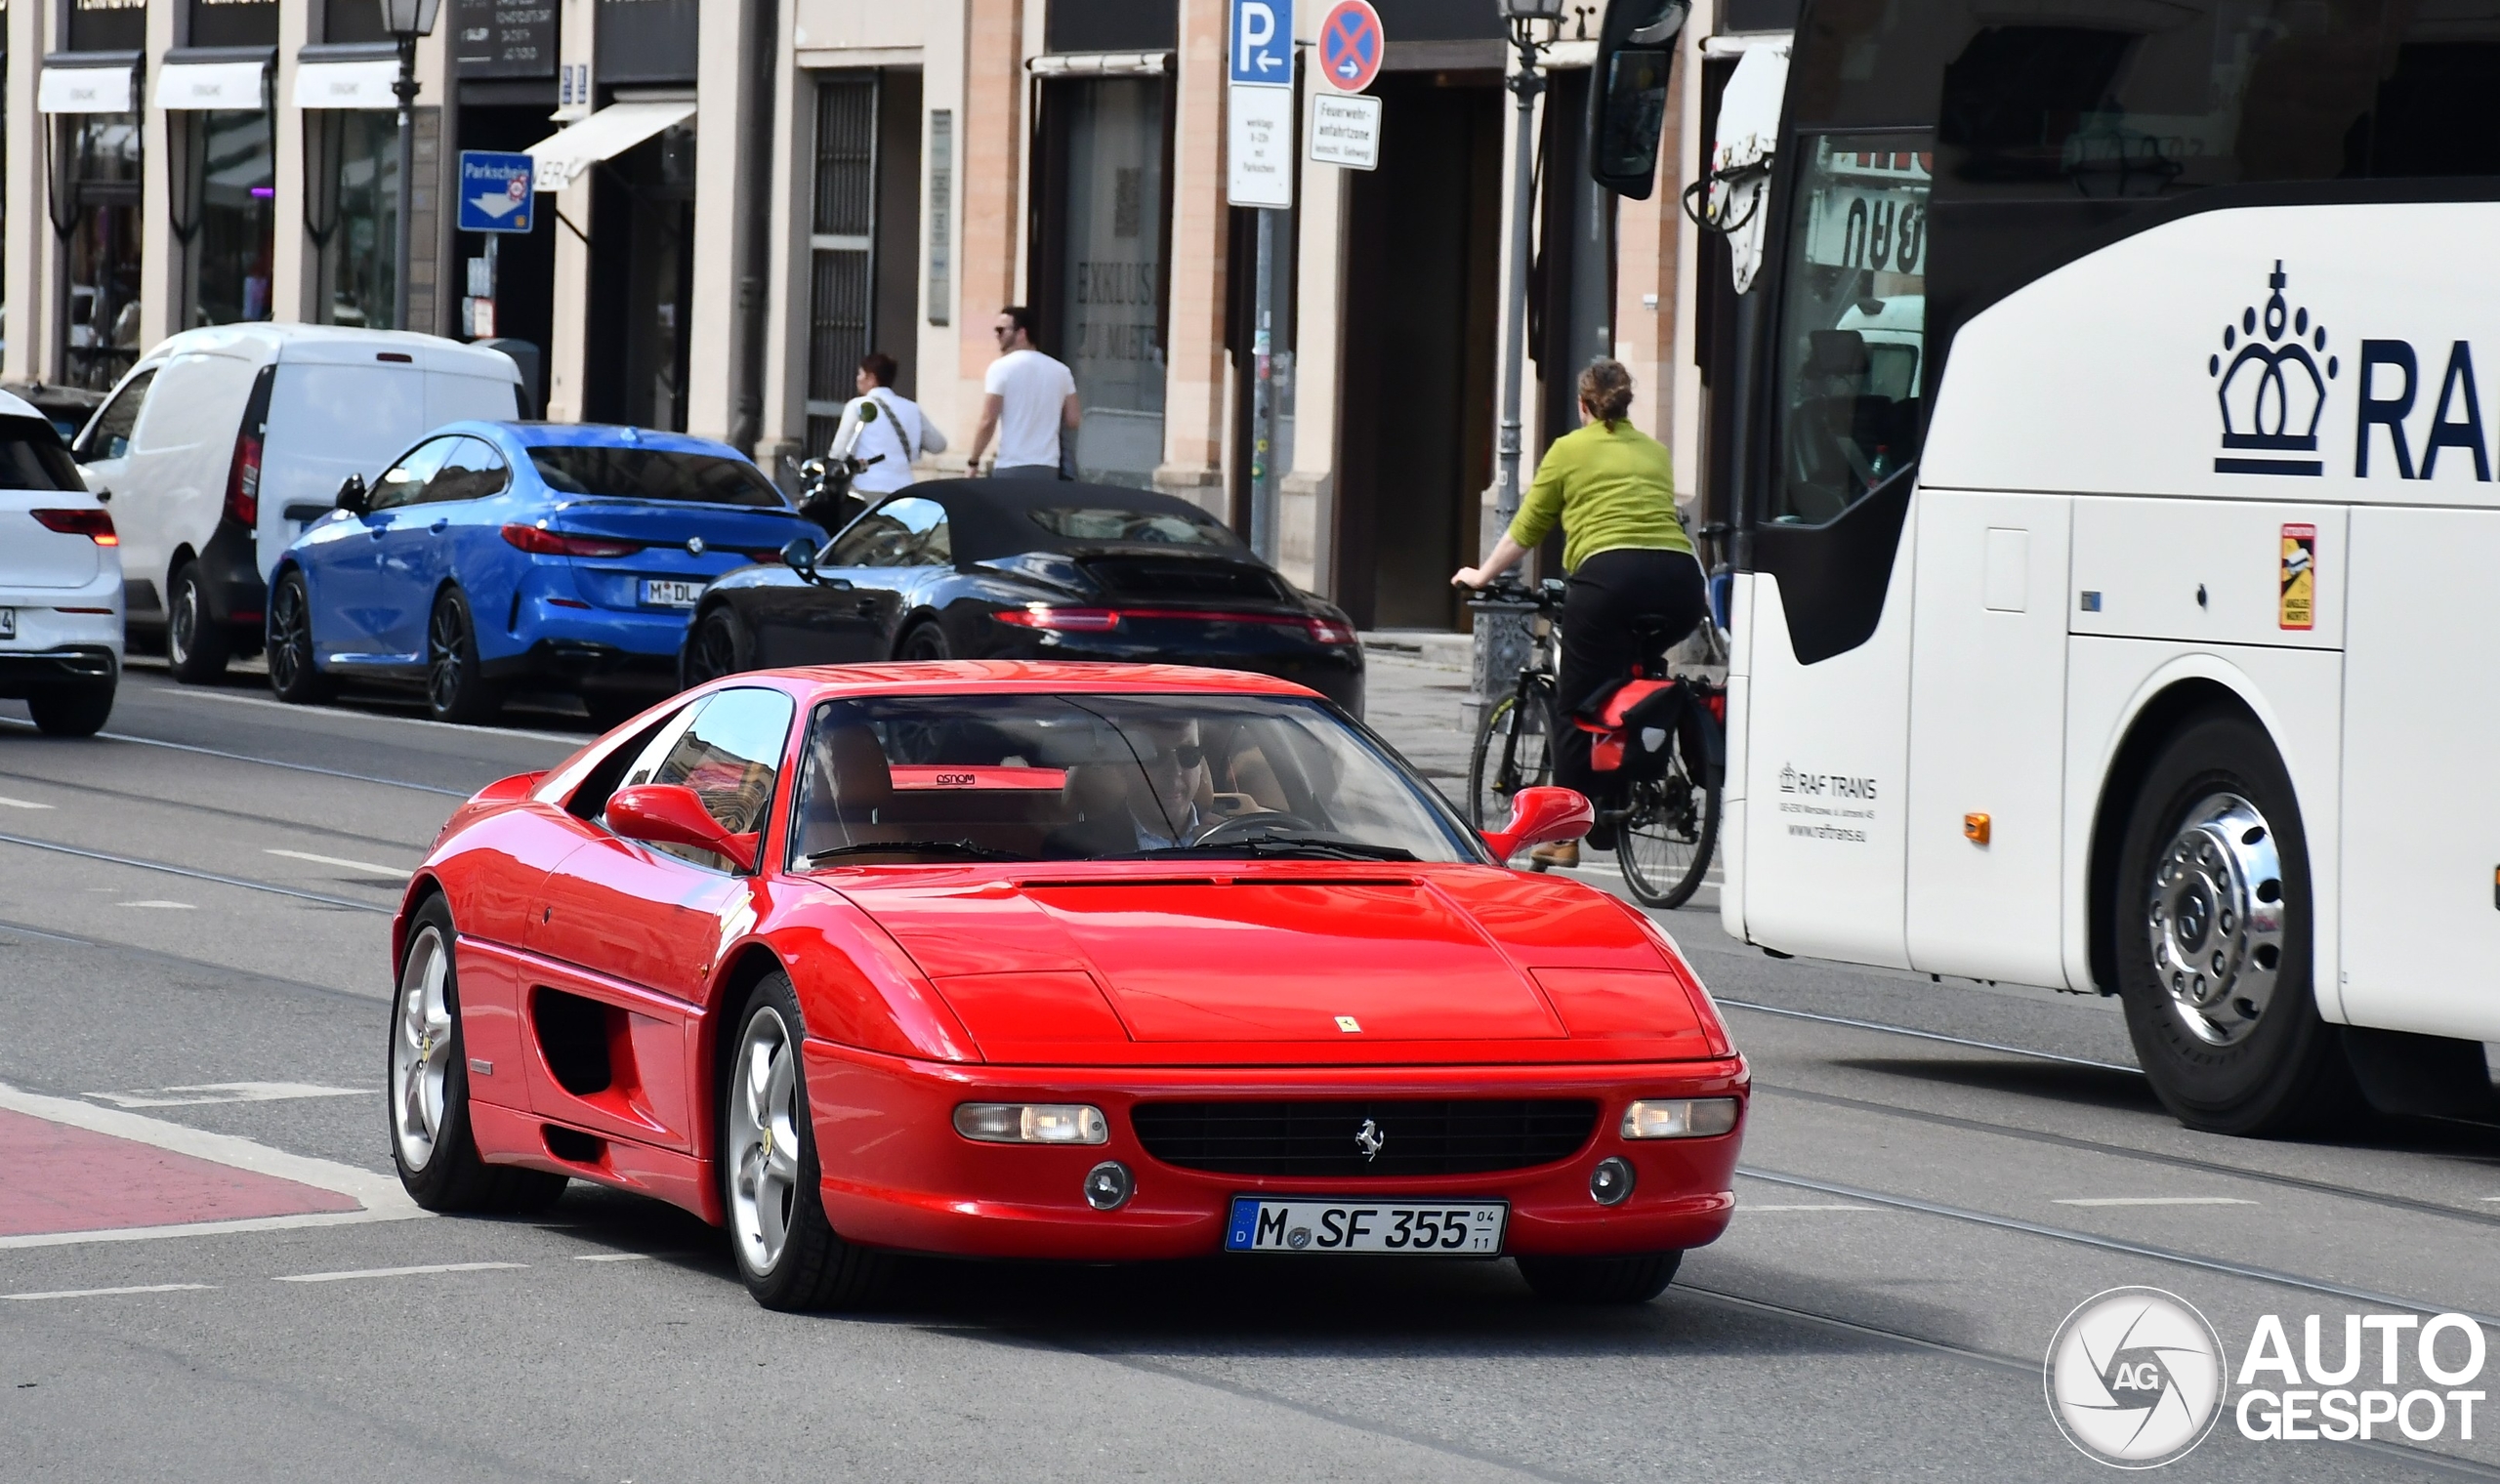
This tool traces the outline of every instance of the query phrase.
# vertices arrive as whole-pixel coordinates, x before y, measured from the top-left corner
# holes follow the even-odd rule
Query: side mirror
[[[805,537],[793,537],[780,551],[780,559],[806,582],[815,582],[815,566],[816,545]]]
[[[1585,148],[1591,179],[1605,189],[1632,199],[1646,199],[1652,192],[1666,113],[1668,84],[1675,54],[1675,39],[1689,13],[1691,0],[1613,0],[1602,24],[1585,124]]]
[[[1512,818],[1503,830],[1483,832],[1484,841],[1499,859],[1506,863],[1518,851],[1540,845],[1580,839],[1596,822],[1595,810],[1588,798],[1573,790],[1558,787],[1533,787],[1521,790],[1514,798]]]
[[[370,511],[370,494],[361,474],[350,474],[339,487],[335,502],[336,508],[354,515],[363,515]]]
[[[606,825],[619,837],[648,843],[684,845],[722,854],[742,872],[753,870],[760,836],[731,834],[708,811],[694,791],[682,785],[640,785],[619,790],[606,802]]]

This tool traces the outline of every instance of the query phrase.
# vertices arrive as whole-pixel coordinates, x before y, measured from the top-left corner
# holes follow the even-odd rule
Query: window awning
[[[695,115],[696,103],[691,101],[639,101],[616,103],[530,146],[527,151],[534,159],[537,190],[562,190],[600,161],[612,158],[663,130]]]
[[[297,107],[307,109],[396,109],[396,100],[393,90],[398,71],[396,60],[317,61],[300,58],[295,73],[293,101]]]
[[[38,111],[49,114],[126,113],[137,112],[136,53],[98,54],[95,60],[47,59],[38,79]]]
[[[266,105],[265,81],[270,62],[266,60],[179,62],[169,59],[157,70],[156,104],[165,110],[260,110]]]

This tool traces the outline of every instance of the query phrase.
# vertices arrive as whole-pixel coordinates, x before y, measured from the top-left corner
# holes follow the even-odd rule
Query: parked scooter
[[[853,495],[851,485],[856,475],[885,458],[882,454],[859,460],[853,452],[861,432],[881,415],[876,401],[864,398],[854,421],[849,419],[824,459],[809,459],[798,467],[802,484],[799,513],[823,528],[829,536],[839,532],[867,503]]]

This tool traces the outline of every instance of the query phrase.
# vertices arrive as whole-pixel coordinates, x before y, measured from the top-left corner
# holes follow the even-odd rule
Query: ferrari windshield
[[[854,864],[977,860],[1224,859],[1288,858],[1387,861],[1479,862],[1481,853],[1453,812],[1373,740],[1316,700],[1264,696],[1010,694],[866,698],[825,704],[813,716],[794,812],[792,865],[800,871]]]

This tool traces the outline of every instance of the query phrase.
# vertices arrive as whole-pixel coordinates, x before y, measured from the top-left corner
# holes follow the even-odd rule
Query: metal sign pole
[[[1260,557],[1273,565],[1278,559],[1278,544],[1275,473],[1272,467],[1275,410],[1272,371],[1272,276],[1275,210],[1258,209],[1255,273],[1254,390],[1251,465],[1251,547]]]

